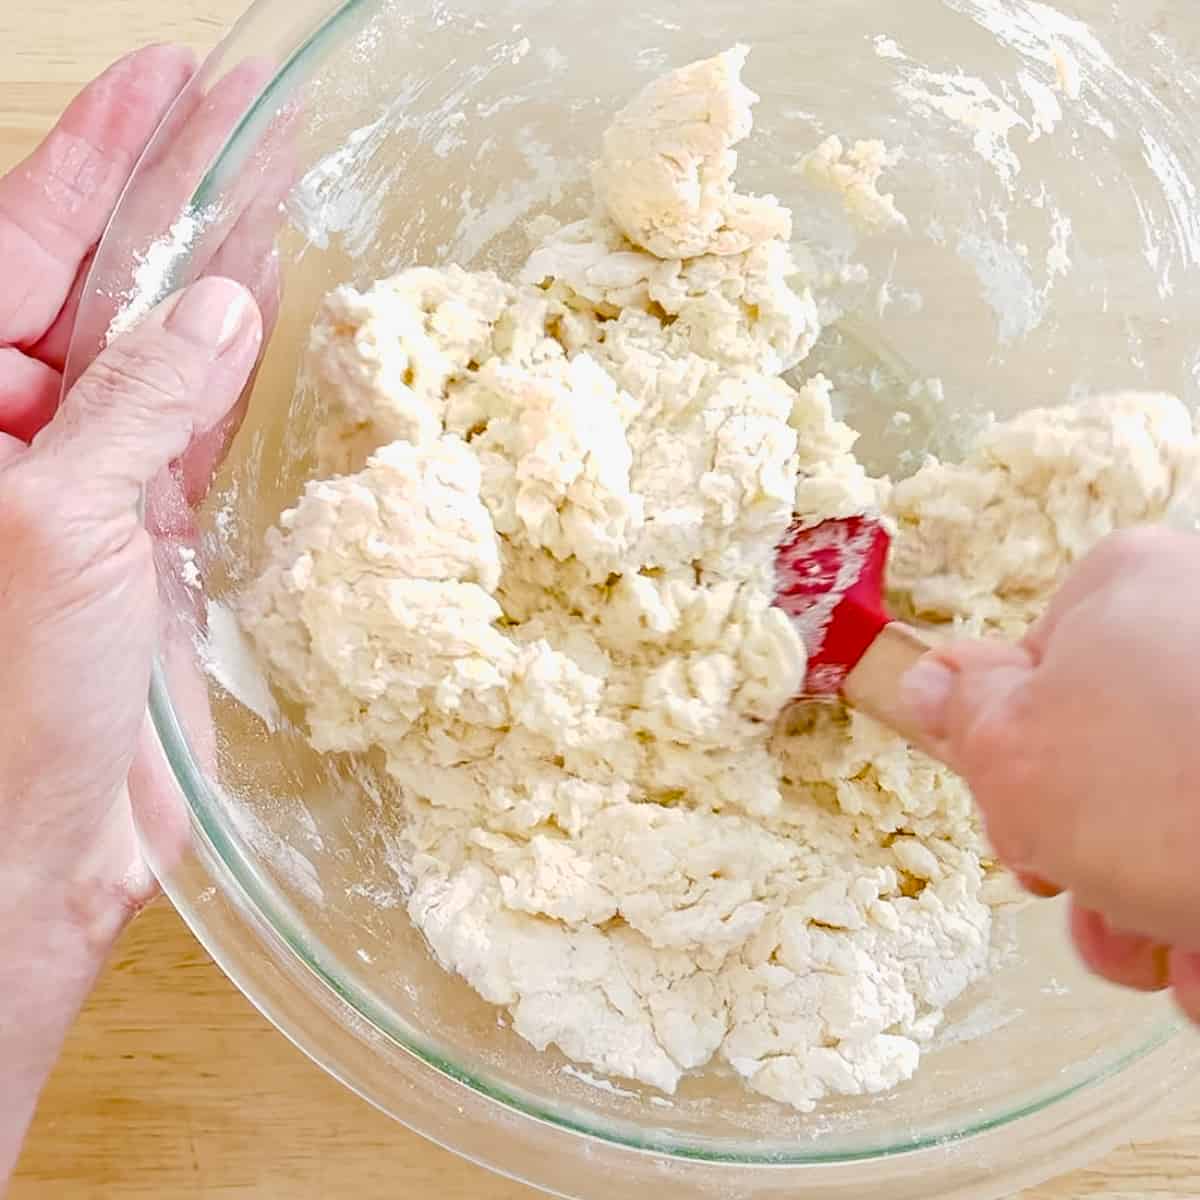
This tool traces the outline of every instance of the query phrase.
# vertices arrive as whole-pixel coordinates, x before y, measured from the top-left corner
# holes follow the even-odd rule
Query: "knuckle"
[[[1107,913],[1115,922],[1129,928],[1150,927],[1145,919],[1153,907],[1153,890],[1144,886],[1144,876],[1135,868],[1129,837],[1114,836],[1107,824],[1076,809],[1057,832],[1056,853],[1064,864],[1065,876],[1080,902]]]
[[[107,407],[110,401],[118,398],[122,412],[159,412],[166,408],[177,407],[186,401],[193,384],[185,356],[171,354],[166,348],[143,346],[135,348],[123,347],[118,343],[98,359],[77,386],[78,397],[85,405],[94,404]]]
[[[961,739],[963,757],[979,771],[989,773],[994,770],[1016,771],[1019,767],[1019,758],[1012,730],[1008,721],[993,713],[986,713],[964,723]]]
[[[1103,564],[1116,572],[1127,572],[1157,559],[1174,545],[1179,536],[1171,530],[1160,526],[1147,525],[1123,530],[1108,537],[1097,552]]]
[[[1162,992],[1168,987],[1169,973],[1166,950],[1151,939],[1127,934],[1106,932],[1103,927],[1087,930],[1077,918],[1072,931],[1072,937],[1077,952],[1084,963],[1092,972],[1119,986],[1145,993]]]
[[[1022,722],[1010,710],[993,708],[969,716],[958,729],[956,740],[959,746],[959,756],[969,775],[981,779],[993,779],[1003,782],[1004,791],[1022,795],[1039,786],[1039,775]]]
[[[1004,814],[1001,809],[992,808],[992,815],[985,818],[988,841],[999,860],[1012,870],[1026,874],[1033,870],[1037,857],[1038,841],[1034,832],[1027,824]]]
[[[140,525],[132,512],[117,519],[96,517],[83,489],[64,486],[58,475],[37,463],[21,464],[0,472],[0,544],[5,548],[0,560],[0,594],[4,593],[8,567],[47,590],[47,597],[87,587],[100,566],[110,563],[127,569],[136,557],[144,555]]]
[[[995,854],[1008,868],[1028,876],[1054,879],[1062,884],[1066,865],[1055,850],[1055,833],[1049,826],[1057,822],[1057,816],[1053,804],[1044,794],[1040,773],[1024,758],[1008,754],[992,758],[990,766],[977,771],[971,780],[974,797],[982,814],[988,840]]]
[[[1097,911],[1080,905],[1078,897],[1072,905],[1069,924],[1069,931],[1072,944],[1076,953],[1085,966],[1091,971],[1115,982],[1121,982],[1111,978],[1111,964],[1105,957],[1104,944],[1106,936],[1102,919]]]
[[[23,463],[14,463],[0,473],[0,526],[3,530],[5,557],[16,561],[27,551],[49,540],[54,524],[55,505],[51,501],[50,489],[38,473]]]

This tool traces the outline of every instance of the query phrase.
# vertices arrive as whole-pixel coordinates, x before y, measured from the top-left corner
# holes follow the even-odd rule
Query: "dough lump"
[[[895,489],[890,506],[900,526],[900,541],[890,569],[890,585],[904,595],[907,608],[920,618],[1015,635],[1039,615],[1063,574],[1100,540],[1119,529],[1167,518],[1174,504],[1193,498],[1197,466],[1197,442],[1190,414],[1174,395],[1118,393],[1055,409],[1033,410],[986,430],[962,464],[931,462]]]
[[[867,230],[904,228],[908,221],[897,207],[894,196],[879,192],[879,182],[885,170],[894,165],[898,158],[879,140],[858,141],[848,148],[837,135],[832,135],[801,159],[801,169],[809,179],[826,189],[842,196],[848,213]]]
[[[737,193],[732,182],[738,159],[734,147],[750,135],[753,123],[752,108],[759,98],[740,80],[749,49],[739,46],[718,56],[674,71],[649,84],[616,118],[604,136],[601,157],[593,177],[598,201],[632,244],[664,259],[687,259],[706,254],[739,254],[770,240],[787,240],[791,233],[791,217],[774,196],[756,197]]]

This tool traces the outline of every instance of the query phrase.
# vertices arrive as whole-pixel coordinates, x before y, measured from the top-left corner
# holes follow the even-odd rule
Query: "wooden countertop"
[[[427,1144],[363,1104],[308,1063],[228,984],[167,905],[159,904],[133,927],[73,1035],[46,1095],[9,1200],[279,1200],[329,1200],[351,1195],[356,1200],[534,1200],[534,1192],[490,1175]],[[28,151],[80,84],[128,49],[147,41],[180,40],[205,49],[241,10],[245,0],[6,0],[0,4],[0,170]],[[1124,1200],[1193,1200],[1200,1195],[1200,1107],[1194,1103],[1168,1121],[1160,1139],[1126,1146],[1096,1168],[1029,1192],[1022,1200],[1078,1200],[1099,1195]]]

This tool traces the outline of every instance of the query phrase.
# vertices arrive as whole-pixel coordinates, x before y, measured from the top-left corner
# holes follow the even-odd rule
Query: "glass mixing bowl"
[[[1200,306],[1200,174],[1188,134],[1198,95],[1194,50],[1200,18],[1186,1],[905,0],[902,11],[867,0],[699,0],[687,8],[664,0],[391,0],[259,0],[205,65],[141,163],[94,264],[67,373],[70,383],[103,343],[173,289],[206,273],[232,274],[257,290],[274,328],[229,455],[216,437],[146,493],[146,520],[156,539],[163,597],[162,648],[150,703],[162,753],[136,814],[149,856],[169,895],[215,959],[271,1020],[324,1068],[403,1123],[490,1167],[567,1197],[854,1197],[880,1192],[896,1200],[1004,1196],[1100,1150],[1182,1082],[1193,1052],[1166,1003],[1110,990],[1077,967],[1053,904],[1013,913],[999,971],[961,1000],[916,1078],[887,1096],[828,1103],[806,1116],[753,1096],[716,1072],[692,1078],[674,1098],[573,1070],[556,1052],[537,1054],[460,981],[441,970],[409,923],[377,791],[360,768],[316,757],[278,711],[245,655],[227,604],[253,567],[264,534],[306,479],[316,416],[300,367],[307,329],[326,290],[422,262],[511,267],[522,248],[525,217],[580,212],[589,157],[608,118],[653,74],[744,41],[753,48],[746,79],[764,97],[741,162],[744,186],[777,194],[797,212],[797,240],[852,255],[868,272],[846,275],[841,318],[819,348],[872,466],[903,475],[926,449],[950,453],[986,415],[1061,402],[1075,393],[1126,386],[1173,390],[1196,405],[1200,359],[1191,326]],[[911,229],[858,244],[839,206],[802,185],[797,158],[831,132],[905,147],[890,179]]]

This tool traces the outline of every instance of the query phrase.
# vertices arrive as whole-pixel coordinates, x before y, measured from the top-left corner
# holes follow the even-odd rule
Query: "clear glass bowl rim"
[[[1063,1134],[1063,1146],[1080,1143],[1089,1125],[1098,1130],[1119,1119],[1112,1141],[1155,1094],[1167,1095],[1192,1069],[1192,1060],[1179,1043],[1187,1039],[1182,1021],[1161,1020],[1138,1048],[1098,1067],[1093,1075],[1024,1104],[986,1115],[955,1130],[904,1137],[872,1149],[852,1152],[724,1153],[669,1137],[631,1137],[568,1119],[468,1073],[435,1051],[392,1028],[369,996],[337,974],[329,954],[255,864],[221,816],[219,801],[193,756],[171,701],[162,665],[153,672],[149,710],[164,758],[187,802],[193,842],[191,866],[168,865],[152,823],[139,817],[139,830],[165,891],[209,952],[253,1003],[310,1058],[383,1111],[433,1140],[515,1178],[526,1178],[524,1170],[508,1169],[494,1154],[476,1153],[432,1123],[407,1118],[373,1087],[356,1079],[289,1022],[285,1005],[271,1002],[254,955],[229,953],[202,910],[201,897],[217,885],[241,919],[254,927],[258,956],[266,956],[305,991],[321,993],[318,1006],[343,1015],[342,1024],[361,1032],[366,1020],[376,1051],[385,1043],[484,1100],[488,1106],[557,1130],[594,1139],[612,1149],[711,1167],[755,1167],[777,1172],[788,1167],[843,1167],[903,1156],[916,1160],[967,1142],[979,1152],[987,1136],[1072,1105],[1090,1115]],[[309,60],[321,54],[353,17],[369,11],[379,0],[343,0],[332,12],[329,0],[308,0],[308,8],[325,7],[327,15],[296,41],[295,47],[247,110],[190,199],[185,211],[202,211],[243,154],[247,135],[286,98]],[[243,25],[279,0],[255,0],[190,86],[199,87],[237,41]],[[1106,1096],[1106,1086],[1121,1081],[1133,1088],[1137,1077],[1136,1096]],[[177,277],[156,296],[138,296],[139,305],[158,301],[175,289]],[[1031,1183],[1053,1171],[1038,1173],[1031,1154],[1026,1179]]]

